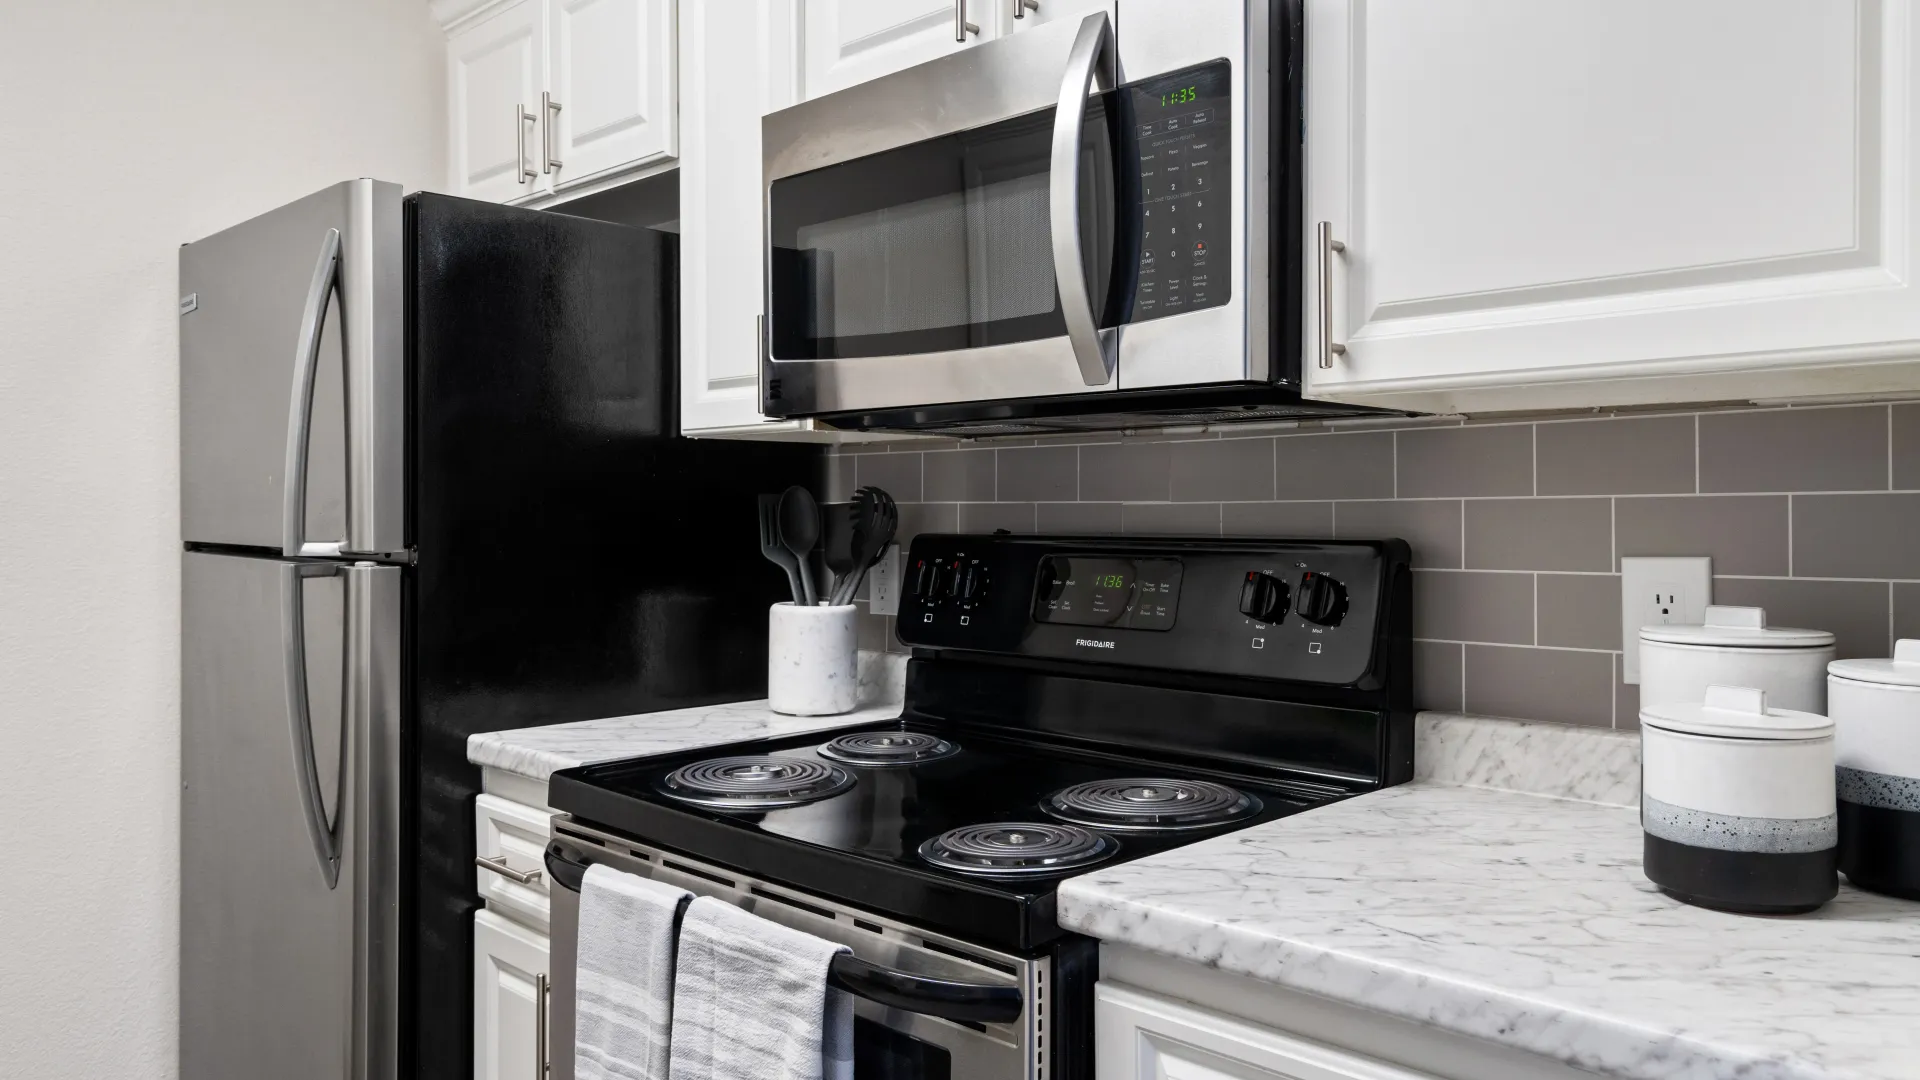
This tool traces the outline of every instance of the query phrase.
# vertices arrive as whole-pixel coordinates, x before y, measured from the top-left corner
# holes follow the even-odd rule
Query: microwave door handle
[[[1068,57],[1055,118],[1051,153],[1049,202],[1053,259],[1059,298],[1069,340],[1086,386],[1103,386],[1114,380],[1114,334],[1099,329],[1083,267],[1079,205],[1080,152],[1087,95],[1098,73],[1103,84],[1112,82],[1100,60],[1113,54],[1112,33],[1107,14],[1103,10],[1084,17]]]
[[[829,963],[828,982],[832,987],[892,1008],[945,1019],[981,1023],[1000,1023],[1016,1021],[1023,1013],[1024,999],[1019,987],[958,982],[922,976],[876,965],[849,954],[840,954]],[[545,850],[544,863],[552,881],[563,889],[578,893],[592,858],[555,840]]]
[[[306,543],[306,520],[307,472],[312,426],[312,410],[321,342],[330,297],[337,286],[342,236],[337,228],[329,228],[324,236],[306,299],[299,332],[290,396],[283,474],[283,556],[338,557],[342,543]]]

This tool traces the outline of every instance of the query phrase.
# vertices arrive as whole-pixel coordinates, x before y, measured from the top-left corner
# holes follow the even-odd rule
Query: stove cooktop
[[[978,732],[960,734],[909,721],[822,736],[804,735],[584,767],[555,774],[548,794],[554,806],[585,826],[625,835],[902,920],[1015,951],[1035,947],[1061,934],[1054,921],[1053,890],[1064,878],[1303,810],[1354,793],[1337,786],[1234,775]],[[883,749],[885,764],[860,764],[848,746]],[[908,747],[923,757],[895,764],[906,753]]]

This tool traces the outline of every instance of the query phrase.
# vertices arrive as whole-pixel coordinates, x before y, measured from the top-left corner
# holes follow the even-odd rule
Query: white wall
[[[0,1064],[0,1074],[24,1077],[171,1077],[175,1071],[178,744],[176,246],[339,180],[369,174],[417,188],[443,186],[444,44],[423,0],[0,0]]]

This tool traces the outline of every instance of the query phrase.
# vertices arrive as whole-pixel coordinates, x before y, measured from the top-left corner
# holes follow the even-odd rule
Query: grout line
[[[1536,497],[1539,495],[1538,472],[1538,425],[1534,424],[1530,426],[1530,469],[1532,476],[1532,495]]]
[[[1888,581],[1888,640],[1889,656],[1893,655],[1892,651],[1897,644],[1896,615],[1895,607],[1896,601],[1896,588],[1894,582]]]
[[[1617,498],[1609,498],[1610,518],[1610,566],[1616,571],[1621,569],[1617,531]]]
[[[1693,490],[1697,495],[1701,491],[1700,465],[1700,414],[1694,413],[1693,422],[1694,459],[1693,464],[1694,474],[1693,478],[1695,486]]]
[[[1460,650],[1461,662],[1460,681],[1461,685],[1460,698],[1460,707],[1462,712],[1466,712],[1466,701],[1467,695],[1466,688],[1467,680],[1466,647],[1462,642]]]
[[[1886,408],[1887,419],[1886,430],[1887,456],[1887,487],[1889,491],[1894,489],[1894,432],[1892,410],[1893,406],[1889,404]]]
[[[1538,586],[1539,574],[1535,572],[1532,576],[1532,603],[1533,625],[1532,629],[1533,643],[1536,647],[1540,645],[1539,620],[1539,599]]]
[[[1611,666],[1613,678],[1610,693],[1609,728],[1618,729],[1619,723],[1618,717],[1619,709],[1619,688],[1621,684],[1623,673],[1623,662],[1617,653]]]
[[[1794,577],[1794,495],[1788,493],[1787,500],[1788,519],[1787,523],[1788,559],[1787,577]]]

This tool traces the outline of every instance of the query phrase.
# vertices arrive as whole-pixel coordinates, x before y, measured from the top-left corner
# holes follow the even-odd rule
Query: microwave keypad
[[[1130,324],[1220,305],[1229,301],[1231,167],[1229,118],[1230,64],[1220,61],[1130,86],[1133,200],[1138,256]]]

